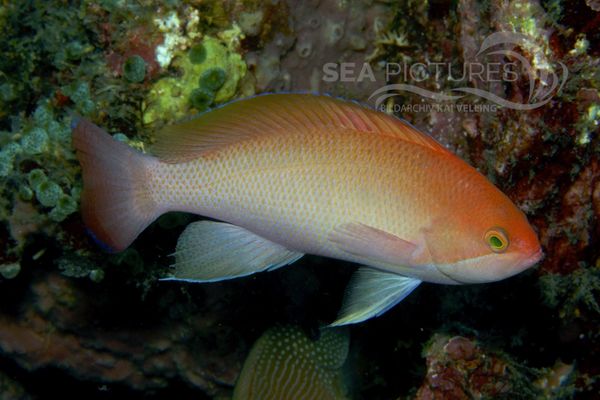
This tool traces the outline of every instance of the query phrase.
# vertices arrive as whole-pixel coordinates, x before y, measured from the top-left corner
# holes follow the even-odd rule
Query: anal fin
[[[292,263],[300,258],[304,254],[289,250],[283,246],[263,238],[243,228],[226,223],[209,221],[202,221],[189,224],[178,240],[175,254],[174,274],[163,280],[180,280],[198,282],[212,282],[245,276],[258,272],[278,268]]]
[[[353,275],[347,288],[342,307],[337,320],[328,326],[339,326],[361,322],[373,317],[379,316],[400,302],[414,290],[421,282],[420,280],[374,269],[367,267],[360,267]]]

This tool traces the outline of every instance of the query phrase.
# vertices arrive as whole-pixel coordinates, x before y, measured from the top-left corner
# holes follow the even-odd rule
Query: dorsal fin
[[[387,114],[369,109],[353,102],[349,102],[328,96],[309,94],[265,94],[249,98],[235,101],[203,114],[192,120],[164,128],[158,135],[156,143],[153,147],[153,152],[164,161],[177,163],[196,159],[201,153],[229,144],[252,138],[258,135],[273,134],[299,133],[307,129],[345,129],[396,137],[441,152],[449,152],[434,139],[418,130],[407,123]]]

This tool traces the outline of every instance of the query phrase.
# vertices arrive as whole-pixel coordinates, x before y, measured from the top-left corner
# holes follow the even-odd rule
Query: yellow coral
[[[215,94],[215,103],[225,102],[233,98],[237,91],[239,82],[246,75],[247,67],[240,54],[231,51],[218,39],[206,36],[202,41],[202,45],[206,51],[206,59],[198,64],[194,64],[186,54],[179,54],[172,64],[176,68],[181,71],[181,76],[164,78],[157,81],[151,89],[146,100],[146,107],[144,115],[144,123],[152,124],[158,121],[173,121],[178,120],[194,112],[189,100],[192,93],[199,85],[199,79],[203,72],[215,68],[219,68],[225,71],[226,79],[223,85]]]

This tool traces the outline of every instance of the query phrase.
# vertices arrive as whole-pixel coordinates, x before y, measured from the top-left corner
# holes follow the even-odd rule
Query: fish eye
[[[485,236],[485,240],[488,245],[492,251],[496,253],[500,253],[504,252],[507,248],[509,244],[508,236],[504,230],[500,228],[491,228],[486,232]]]

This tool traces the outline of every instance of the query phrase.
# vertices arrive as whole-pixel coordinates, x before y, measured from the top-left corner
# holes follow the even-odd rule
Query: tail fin
[[[83,190],[81,198],[81,210],[84,222],[96,239],[107,247],[109,251],[116,252],[124,250],[160,213],[148,190],[149,168],[159,162],[156,158],[145,155],[114,139],[107,133],[86,119],[81,119],[76,122],[72,132],[73,142],[83,173]]]

